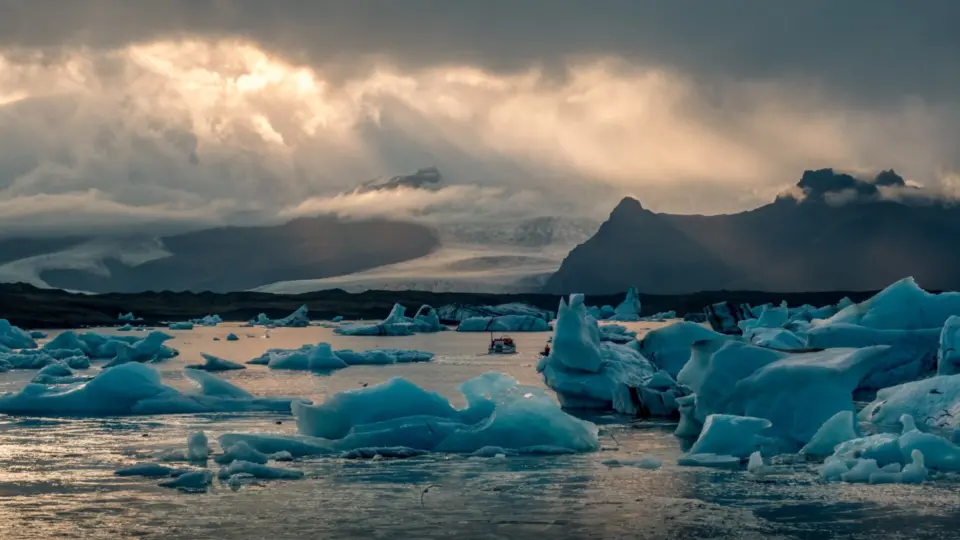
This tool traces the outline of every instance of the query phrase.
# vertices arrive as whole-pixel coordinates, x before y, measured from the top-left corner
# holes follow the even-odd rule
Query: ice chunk
[[[635,287],[630,287],[627,292],[624,301],[615,308],[613,317],[611,317],[611,320],[631,322],[640,320],[641,304],[639,299],[639,295]]]
[[[338,316],[340,315],[333,317],[331,320],[331,322],[335,323],[339,323],[343,321],[343,316]]]
[[[88,377],[76,376],[72,370],[64,363],[57,362],[48,365],[41,369],[33,379],[32,382],[36,384],[50,385],[73,384],[79,382],[84,382],[91,379]]]
[[[937,373],[940,375],[952,375],[960,373],[960,342],[960,316],[955,315],[951,315],[944,324],[940,336],[940,340],[937,358]]]
[[[881,390],[877,394],[876,399],[861,410],[859,417],[860,421],[870,422],[886,428],[899,427],[902,415],[908,415],[916,419],[922,419],[927,426],[937,428],[952,428],[960,425],[960,375],[942,375],[907,383]]]
[[[189,322],[197,326],[216,326],[223,322],[223,321],[219,315],[213,314],[215,315],[208,315],[201,318],[191,319]]]
[[[193,491],[193,490],[200,491],[206,490],[213,480],[213,472],[206,470],[200,470],[186,473],[181,475],[175,479],[157,484],[161,487],[165,487]]]
[[[632,343],[636,338],[637,333],[634,331],[630,331],[624,326],[616,324],[604,324],[599,327],[601,341],[608,341],[620,344]]]
[[[243,389],[226,381],[204,371],[196,370],[188,368],[184,370],[184,375],[199,386],[201,390],[201,394],[206,396],[239,399],[254,399],[250,393]]]
[[[392,447],[358,448],[343,453],[340,457],[344,459],[404,459],[424,455],[428,453],[427,451],[401,446],[396,446]]]
[[[36,343],[29,333],[12,324],[6,319],[0,319],[0,345],[10,349],[32,349],[37,347]]]
[[[869,299],[859,304],[850,305],[828,319],[814,322],[815,326],[839,323],[848,323],[876,329],[903,329],[907,330],[941,328],[950,316],[960,314],[960,292],[947,292],[939,294],[931,294],[920,288],[911,276],[896,282]]]
[[[219,469],[218,475],[221,479],[228,478],[240,474],[248,474],[259,479],[300,479],[304,477],[304,473],[300,471],[271,467],[261,464],[244,461],[235,461]]]
[[[34,330],[29,332],[30,337],[35,340],[40,339],[45,339],[49,336],[46,332]]]
[[[927,479],[928,472],[925,466],[925,458],[923,454],[920,450],[912,450],[911,455],[912,462],[904,467],[901,473],[901,483],[921,483]]]
[[[742,333],[738,325],[740,321],[752,318],[754,318],[747,305],[738,305],[725,301],[707,306],[704,311],[707,319],[711,326],[716,332],[729,335]]]
[[[824,423],[805,446],[801,449],[800,454],[815,456],[828,456],[832,454],[837,446],[847,441],[858,438],[856,421],[853,411],[844,410],[837,413]]]
[[[228,449],[221,455],[215,456],[214,461],[220,464],[229,464],[235,461],[242,461],[260,464],[266,464],[268,460],[268,456],[251,447],[246,441],[239,441]]]
[[[252,474],[246,473],[238,473],[238,474],[231,475],[227,481],[227,484],[232,491],[237,491],[245,484],[252,480],[255,480],[255,478]]]
[[[208,439],[203,431],[197,431],[189,434],[187,441],[187,457],[189,461],[206,461],[209,456],[209,450]]]
[[[754,476],[759,477],[766,476],[775,472],[774,467],[767,465],[764,461],[760,451],[755,451],[750,454],[747,467],[747,472]]]
[[[126,467],[119,469],[113,473],[117,476],[136,476],[152,478],[158,478],[174,476],[175,471],[179,471],[179,469],[174,469],[163,465],[151,463],[140,463],[132,466]]]
[[[268,456],[269,459],[274,461],[283,462],[293,461],[294,457],[289,451],[282,451],[273,453]]]
[[[893,463],[899,463],[902,458],[899,443],[899,436],[891,433],[880,433],[847,441],[837,446],[832,457],[847,459],[865,458],[875,460],[879,465],[884,466]]]
[[[393,379],[384,384],[337,394],[322,404],[314,406],[293,405],[300,433],[310,436],[315,446],[344,451],[367,447],[403,446],[423,450],[460,453],[470,453],[486,446],[498,446],[523,452],[549,448],[575,452],[592,451],[599,448],[596,426],[563,413],[543,390],[521,386],[513,378],[500,374],[490,373],[466,382],[461,387],[468,404],[468,409],[457,410],[444,398],[437,394],[428,392],[403,379]]]
[[[908,415],[903,415],[900,420],[903,425],[903,432],[899,440],[900,450],[904,463],[911,456],[913,451],[917,450],[921,452],[925,459],[926,465],[936,470],[955,472],[960,471],[960,448],[948,440],[931,433],[923,433],[917,429],[913,418]]]
[[[869,482],[870,476],[882,472],[876,461],[872,459],[859,459],[854,466],[844,473],[840,475],[841,480],[848,483],[865,483]]]
[[[524,303],[510,303],[493,306],[483,306],[456,304],[445,305],[437,309],[437,314],[442,321],[455,321],[459,322],[471,318],[497,317],[507,315],[515,315],[536,317],[548,322],[554,320],[554,313]]]
[[[738,457],[726,455],[708,454],[688,454],[677,458],[677,464],[681,466],[692,466],[727,469],[734,469],[740,467],[741,459]]]
[[[851,467],[851,463],[855,463],[856,459],[852,460],[838,457],[831,456],[826,459],[823,465],[819,468],[819,472],[822,479],[826,481],[840,481],[843,475],[847,473]]]
[[[662,461],[656,457],[650,456],[643,456],[638,459],[628,459],[622,460],[616,459],[604,461],[603,464],[617,467],[621,466],[626,467],[633,467],[643,469],[654,470],[659,469],[662,465]]]
[[[647,386],[658,370],[638,352],[635,341],[633,347],[600,341],[597,322],[587,315],[582,295],[571,295],[569,305],[565,300],[561,300],[551,352],[538,363],[537,370],[543,374],[546,385],[556,392],[561,404],[567,408],[608,410],[613,409],[629,414],[659,414],[667,416],[677,414],[676,398],[684,393],[675,384],[666,390]],[[656,381],[664,381],[663,375]]]
[[[186,368],[206,371],[225,371],[246,369],[246,366],[233,362],[205,353],[200,353],[206,362],[203,364],[188,365]]]
[[[35,384],[28,385],[20,392],[0,395],[0,413],[10,414],[44,416],[100,416],[229,412],[289,412],[293,400],[289,398],[252,398],[226,397],[222,395],[186,394],[162,384],[159,373],[151,367],[137,363],[128,363],[103,371],[85,384],[72,386],[59,390]],[[205,388],[223,388],[223,385],[205,385]]]
[[[545,332],[551,329],[549,323],[541,318],[537,317],[520,315],[506,315],[495,317],[478,317],[466,319],[460,322],[457,328],[457,332]]]
[[[194,330],[194,323],[190,322],[175,322],[169,324],[168,327],[171,330]]]
[[[423,362],[432,360],[434,354],[426,351],[395,349],[377,349],[359,352],[348,350],[332,351],[328,343],[322,343],[317,345],[304,345],[300,349],[290,350],[272,349],[266,353],[268,367],[272,369],[298,370],[322,372],[327,372],[347,367],[351,365],[384,365],[396,363]],[[250,361],[251,365],[262,363],[263,356]]]
[[[118,321],[126,321],[133,322],[142,321],[142,319],[138,318],[131,312],[124,314],[122,313],[118,315]]]
[[[727,337],[695,323],[685,322],[679,322],[668,326],[650,331],[640,341],[640,351],[649,361],[676,378],[684,367],[691,356],[691,346],[695,343],[703,341],[713,341],[724,342]]]
[[[129,324],[124,324],[126,325],[119,326],[116,330],[120,332],[127,332],[132,331],[134,327],[133,326]]]
[[[227,342],[228,341],[238,341],[239,337],[234,333],[229,333],[226,337]]]
[[[760,434],[771,426],[771,422],[765,418],[746,417],[718,414],[714,414],[707,417],[699,437],[690,449],[689,454],[712,454],[731,455],[740,458],[746,458],[760,447],[761,441]]]
[[[254,319],[249,322],[250,326],[258,325],[272,327],[308,327],[310,323],[308,315],[308,306],[302,305],[295,311],[286,317],[281,319],[273,320],[267,317],[265,313],[261,313]]]

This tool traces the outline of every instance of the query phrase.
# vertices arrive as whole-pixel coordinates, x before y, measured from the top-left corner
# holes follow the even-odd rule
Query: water
[[[558,538],[869,538],[960,538],[960,483],[949,475],[920,486],[822,484],[808,465],[781,465],[782,475],[757,480],[741,472],[677,467],[674,463],[681,450],[669,424],[611,416],[591,417],[602,426],[602,452],[585,455],[510,458],[502,461],[441,455],[405,460],[356,462],[325,457],[290,464],[308,474],[305,480],[265,482],[236,491],[217,485],[208,494],[185,494],[158,487],[152,479],[114,477],[113,471],[168,449],[184,449],[187,432],[203,428],[213,442],[223,432],[296,432],[291,416],[210,414],[201,415],[84,419],[50,419],[0,417],[0,538],[162,538],[166,539],[409,538],[531,538],[538,534]],[[416,348],[436,352],[436,360],[423,364],[351,367],[328,376],[272,371],[260,365],[222,375],[257,395],[301,397],[317,400],[336,392],[401,376],[463,404],[456,385],[492,369],[510,374],[525,384],[543,386],[534,366],[548,334],[516,334],[520,355],[486,356],[489,335],[450,333],[404,337],[340,337],[321,327],[269,330],[224,325],[174,333],[181,356],[158,366],[168,384],[188,388],[180,372],[184,364],[200,362],[200,351],[243,362],[275,347],[292,348],[308,342],[329,341],[336,348]],[[603,465],[604,460],[637,458],[643,455],[657,456],[665,465],[657,471]],[[19,390],[34,372],[0,373],[0,391]],[[231,330],[242,338],[239,342],[224,341]],[[642,322],[632,326],[640,330],[657,325]]]

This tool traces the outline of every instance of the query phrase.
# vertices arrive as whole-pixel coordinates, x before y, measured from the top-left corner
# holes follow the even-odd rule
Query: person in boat
[[[548,341],[545,345],[544,349],[541,353],[541,355],[545,356],[549,356],[551,351],[550,343]]]

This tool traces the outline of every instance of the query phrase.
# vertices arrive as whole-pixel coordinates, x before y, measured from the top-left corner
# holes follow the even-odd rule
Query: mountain
[[[440,243],[435,231],[419,224],[378,219],[348,222],[331,215],[298,219],[279,226],[217,228],[154,239],[77,239],[69,241],[39,243],[30,250],[31,241],[24,239],[8,240],[0,244],[0,261],[7,261],[0,269],[2,281],[39,282],[52,287],[91,292],[188,291],[206,291],[223,292],[248,289],[279,281],[341,275],[421,257],[434,251]]]
[[[960,231],[960,207],[930,198],[889,170],[868,181],[827,169],[805,172],[795,189],[767,205],[739,214],[710,216],[657,214],[644,209],[635,199],[624,199],[594,236],[571,251],[543,289],[552,293],[580,292],[604,295],[634,286],[647,293],[678,294],[715,289],[781,291],[877,290],[909,274],[928,289],[960,289],[960,254],[953,247]]]

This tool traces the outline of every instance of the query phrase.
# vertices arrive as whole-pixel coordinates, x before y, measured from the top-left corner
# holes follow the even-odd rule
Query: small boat
[[[496,338],[491,337],[491,340],[488,351],[489,354],[516,354],[517,350],[513,339],[508,336],[504,336]]]

